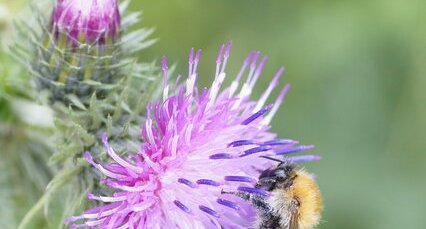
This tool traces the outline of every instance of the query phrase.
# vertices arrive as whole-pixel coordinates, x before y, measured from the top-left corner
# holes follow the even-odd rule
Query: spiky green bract
[[[13,50],[24,60],[33,60],[28,66],[36,82],[36,88],[47,95],[39,100],[54,110],[55,122],[55,153],[50,157],[49,162],[56,172],[40,199],[28,212],[20,223],[19,228],[31,228],[33,220],[44,208],[46,221],[45,227],[62,228],[64,219],[77,211],[87,207],[85,193],[93,189],[102,189],[96,179],[98,175],[88,168],[88,163],[83,159],[82,154],[85,150],[89,150],[99,157],[105,156],[104,147],[99,145],[101,132],[107,132],[113,144],[127,153],[136,152],[140,141],[140,125],[145,117],[145,108],[148,102],[156,97],[160,78],[154,63],[138,63],[134,57],[137,52],[153,44],[156,40],[146,40],[154,31],[150,29],[143,29],[127,32],[129,27],[138,22],[140,14],[136,13],[123,14],[130,1],[126,1],[120,5],[120,11],[123,16],[121,22],[121,39],[109,47],[107,52],[99,53],[99,48],[85,44],[80,45],[78,49],[67,49],[61,48],[60,43],[52,49],[46,37],[52,36],[48,27],[48,16],[41,14],[39,10],[37,16],[40,29],[25,28],[20,30],[25,34],[31,31],[29,46],[34,47],[33,52],[28,54],[25,47],[17,47]]]
[[[51,133],[49,127],[38,122],[34,122],[35,117],[33,107],[39,107],[29,100],[31,92],[27,73],[22,70],[21,66],[8,55],[5,51],[5,46],[0,46],[0,159],[0,204],[1,208],[0,213],[0,228],[9,229],[13,229],[17,227],[19,221],[30,207],[34,204],[43,192],[52,175],[52,171],[49,167],[45,165],[52,152],[47,140],[47,136]],[[8,33],[0,31],[0,44],[6,44],[11,38]],[[39,220],[34,220],[35,226]],[[44,113],[43,117],[48,117]]]

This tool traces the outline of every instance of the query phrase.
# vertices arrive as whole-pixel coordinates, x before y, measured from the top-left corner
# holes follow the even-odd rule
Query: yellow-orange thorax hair
[[[295,199],[299,201],[300,205],[297,214],[298,223],[300,229],[310,229],[318,225],[320,220],[322,207],[322,201],[320,192],[318,187],[315,181],[311,175],[307,173],[302,170],[298,170],[296,173],[297,177],[295,178],[292,186],[289,190],[288,194],[291,199]]]
[[[293,183],[289,188],[285,189],[275,190],[275,194],[271,198],[270,203],[273,209],[277,210],[279,215],[281,215],[282,219],[281,225],[287,225],[291,224],[290,221],[296,221],[297,229],[311,229],[318,225],[321,217],[322,203],[321,195],[318,187],[313,177],[309,174],[300,169],[296,169]],[[297,208],[293,209],[292,208],[294,202],[298,203]]]

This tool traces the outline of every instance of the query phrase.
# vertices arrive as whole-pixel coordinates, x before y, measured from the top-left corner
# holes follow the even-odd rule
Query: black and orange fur
[[[255,187],[264,190],[271,192],[271,196],[267,197],[249,193],[239,192],[222,192],[236,195],[244,199],[251,201],[254,206],[258,209],[258,219],[254,228],[261,229],[311,229],[316,227],[320,222],[322,206],[322,200],[319,188],[314,179],[310,174],[290,163],[285,161],[280,161],[276,159],[268,158],[280,162],[279,164],[261,172],[259,179]]]

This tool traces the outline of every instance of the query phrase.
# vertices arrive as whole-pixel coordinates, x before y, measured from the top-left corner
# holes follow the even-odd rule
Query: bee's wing
[[[299,229],[299,218],[297,213],[293,213],[291,216],[289,224],[289,228],[287,229]]]
[[[291,214],[289,224],[289,229],[299,229],[299,211],[300,203],[297,199],[293,199],[290,206],[290,210]]]

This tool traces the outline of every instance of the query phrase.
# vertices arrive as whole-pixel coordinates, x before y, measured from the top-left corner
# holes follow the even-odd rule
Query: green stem
[[[18,227],[18,229],[27,229],[31,221],[36,215],[43,207],[48,197],[47,193],[43,195],[38,201],[30,210],[25,216],[21,222]]]
[[[29,228],[29,226],[32,220],[43,207],[44,207],[50,196],[57,192],[58,189],[63,186],[63,184],[68,182],[74,175],[80,172],[88,163],[80,160],[74,168],[69,169],[65,169],[65,168],[54,177],[47,187],[46,191],[38,201],[28,212],[24,217],[18,227],[18,229],[25,229]]]

